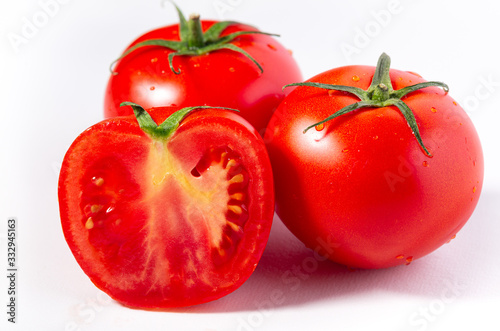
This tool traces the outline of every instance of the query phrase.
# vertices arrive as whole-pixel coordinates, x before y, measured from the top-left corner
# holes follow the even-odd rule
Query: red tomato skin
[[[61,169],[58,192],[62,227],[65,238],[77,262],[93,283],[121,304],[134,308],[158,310],[195,305],[218,299],[234,291],[244,283],[254,270],[266,245],[274,213],[274,193],[272,171],[264,144],[253,127],[234,112],[210,109],[196,111],[183,120],[168,142],[168,150],[177,160],[182,172],[189,173],[206,151],[204,143],[209,142],[216,145],[226,145],[244,155],[251,155],[252,165],[246,164],[250,178],[248,191],[252,198],[248,208],[250,217],[244,227],[245,234],[239,243],[235,257],[223,265],[215,267],[210,265],[211,261],[194,261],[198,264],[208,263],[197,270],[202,274],[210,276],[211,285],[201,282],[187,285],[188,271],[184,277],[174,275],[170,279],[168,288],[155,285],[163,282],[162,278],[155,279],[155,265],[147,264],[152,252],[147,252],[144,244],[135,245],[135,242],[146,242],[143,231],[152,215],[145,201],[152,200],[147,191],[148,169],[144,162],[151,150],[151,140],[138,126],[134,116],[123,116],[105,120],[87,129],[73,142],[66,155]],[[88,168],[92,166],[92,157],[98,160],[105,159],[107,164],[115,158],[121,166],[112,168],[118,178],[111,178],[120,186],[123,182],[136,184],[124,187],[133,203],[127,203],[125,215],[130,215],[131,220],[123,220],[129,227],[119,231],[111,231],[93,242],[79,220],[83,218],[81,205],[85,205],[84,191]],[[207,231],[200,225],[201,230],[195,230],[186,224],[174,223],[164,216],[153,234],[166,235],[164,250],[173,274],[186,265],[185,252],[206,244],[205,240],[198,242],[185,238],[168,237],[172,224],[187,236],[194,231]],[[93,248],[91,244],[104,245],[120,245],[119,249],[125,257],[119,265],[112,265],[113,260],[102,258],[102,252]],[[180,107],[162,107],[150,110],[150,114],[158,124]],[[172,185],[173,192],[164,201],[174,200],[178,203],[184,202],[182,197]],[[89,154],[82,157],[85,150]],[[149,277],[141,277],[143,272]],[[114,243],[109,237],[116,238]],[[206,274],[200,271],[209,270]]]
[[[104,114],[106,118],[123,115],[132,114],[132,107],[119,107],[122,101],[131,101],[139,104],[145,108],[173,105],[183,107],[205,105],[234,108],[262,134],[272,114],[287,93],[281,89],[286,84],[303,80],[298,66],[290,52],[271,36],[253,34],[240,36],[231,43],[247,51],[263,67],[263,72],[249,59],[241,54],[228,50],[219,50],[198,56],[175,56],[173,62],[174,68],[182,72],[177,75],[172,72],[168,63],[168,55],[173,51],[166,48],[150,46],[139,49],[131,53],[117,63],[113,70],[119,74],[110,76],[106,90],[104,104]],[[178,23],[151,31],[141,36],[129,45],[127,49],[144,40],[160,38],[170,40],[179,40]],[[242,24],[234,24],[225,29],[221,36],[240,31],[257,31],[254,27]],[[214,21],[202,21],[203,32],[216,22]]]
[[[382,108],[368,108],[344,115],[325,123],[323,130],[310,129],[305,135],[303,129],[324,119],[345,106],[360,101],[354,95],[308,87],[297,87],[282,103],[271,119],[264,139],[275,171],[276,211],[283,222],[306,246],[326,256],[333,261],[355,268],[382,268],[406,264],[430,253],[453,238],[469,219],[477,204],[483,183],[484,167],[481,145],[473,124],[464,111],[448,94],[434,87],[417,91],[402,99],[414,112],[424,143],[432,154],[431,158],[425,155],[399,110],[393,106]],[[375,68],[366,66],[349,66],[329,70],[310,79],[315,82],[354,86],[367,89],[371,82]],[[411,73],[390,69],[390,77],[395,90],[424,81],[421,77]]]

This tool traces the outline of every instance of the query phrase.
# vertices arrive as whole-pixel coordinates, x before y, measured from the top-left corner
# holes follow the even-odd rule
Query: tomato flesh
[[[267,199],[273,200],[272,177],[269,161],[262,141],[241,124],[224,118],[230,127],[226,126],[227,132],[214,133],[207,129],[207,119],[193,116],[194,122],[188,120],[168,142],[156,141],[149,138],[129,119],[120,118],[98,125],[78,138],[66,156],[60,180],[61,217],[66,238],[78,262],[96,285],[125,305],[143,308],[164,308],[191,305],[216,299],[234,290],[249,277],[261,255],[267,240],[273,215],[273,206],[261,203]],[[253,146],[242,146],[236,138],[252,139]],[[206,137],[211,133],[212,139],[202,144],[191,137]],[[182,130],[194,123],[198,123],[189,129]],[[234,134],[234,127],[241,131]]]

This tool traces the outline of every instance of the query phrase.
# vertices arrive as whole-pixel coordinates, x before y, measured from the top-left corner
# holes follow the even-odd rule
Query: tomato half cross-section
[[[254,27],[241,23],[225,21],[201,20],[199,16],[193,15],[187,19],[177,7],[180,23],[155,29],[144,34],[132,42],[125,50],[113,68],[107,86],[105,95],[104,114],[106,118],[133,113],[131,107],[119,107],[120,103],[125,100],[135,102],[146,108],[172,105],[184,107],[199,105],[214,105],[238,109],[241,115],[262,134],[271,116],[288,91],[281,88],[286,84],[303,80],[298,66],[290,51],[277,41],[274,35],[260,31]]]
[[[268,238],[274,212],[274,196],[272,171],[264,143],[253,127],[233,111],[223,109],[167,108],[152,109],[148,112],[138,105],[126,103],[134,108],[137,118],[132,115],[105,120],[84,131],[72,144],[64,158],[59,181],[59,199],[62,227],[66,241],[80,266],[96,286],[126,306],[148,309],[161,309],[199,304],[217,299],[235,290],[252,274],[262,254]]]
[[[471,216],[478,202],[483,182],[483,155],[478,135],[470,119],[460,106],[448,93],[448,86],[439,82],[429,82],[414,73],[390,69],[390,58],[383,53],[377,66],[349,66],[332,69],[301,83],[286,97],[271,119],[265,138],[275,175],[277,214],[290,230],[310,248],[338,263],[357,268],[380,268],[407,264],[433,251],[453,238]]]

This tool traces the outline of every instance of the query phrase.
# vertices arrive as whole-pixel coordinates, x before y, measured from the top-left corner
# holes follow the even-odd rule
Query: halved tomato
[[[209,108],[201,110],[172,108],[174,107],[150,109],[151,118],[141,107],[133,105],[137,116],[119,117],[102,121],[83,132],[70,147],[64,159],[59,180],[59,198],[62,226],[66,240],[80,266],[95,285],[126,306],[151,309],[187,306],[215,300],[235,290],[249,277],[257,265],[268,239],[274,211],[274,196],[271,166],[262,139],[246,121],[232,111]],[[162,125],[163,117],[173,114]]]

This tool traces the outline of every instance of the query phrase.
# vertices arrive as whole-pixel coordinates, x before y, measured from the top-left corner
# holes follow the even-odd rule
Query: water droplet
[[[456,234],[452,236],[446,243],[450,243],[452,240],[456,238]]]
[[[161,73],[164,74],[165,74],[165,70],[162,70]]]
[[[436,113],[437,111],[438,110],[434,107],[431,107],[431,112]]]
[[[230,72],[235,72],[235,68],[231,67],[229,69]]]
[[[360,81],[360,77],[358,75],[354,75],[352,78],[353,81],[356,82]]]
[[[472,193],[475,193],[477,189],[476,186],[474,186],[472,191],[474,192]]]
[[[406,265],[409,265],[413,260],[413,256],[409,256],[411,257],[407,257],[406,260]]]
[[[350,150],[346,148],[341,151],[344,153],[345,153],[349,151]]]
[[[150,88],[151,91],[155,90],[155,88],[156,87],[152,86]]]
[[[455,101],[453,101],[453,104],[456,106],[459,104]]]
[[[270,44],[267,44],[268,47],[273,50],[276,51],[277,49],[274,45]]]
[[[428,167],[429,165],[427,161],[423,161],[422,165],[425,167]]]
[[[158,60],[158,58],[154,57],[156,58],[152,58],[151,61],[151,63],[156,63]]]
[[[316,131],[322,131],[324,128],[324,123],[322,123],[315,126]]]
[[[195,63],[193,66],[196,68],[199,68],[200,66],[200,64],[199,63]]]
[[[379,136],[378,138],[378,135],[377,135],[373,137],[374,140],[378,140]]]
[[[404,255],[399,255],[395,257],[397,258],[395,259],[403,259],[404,257]]]

